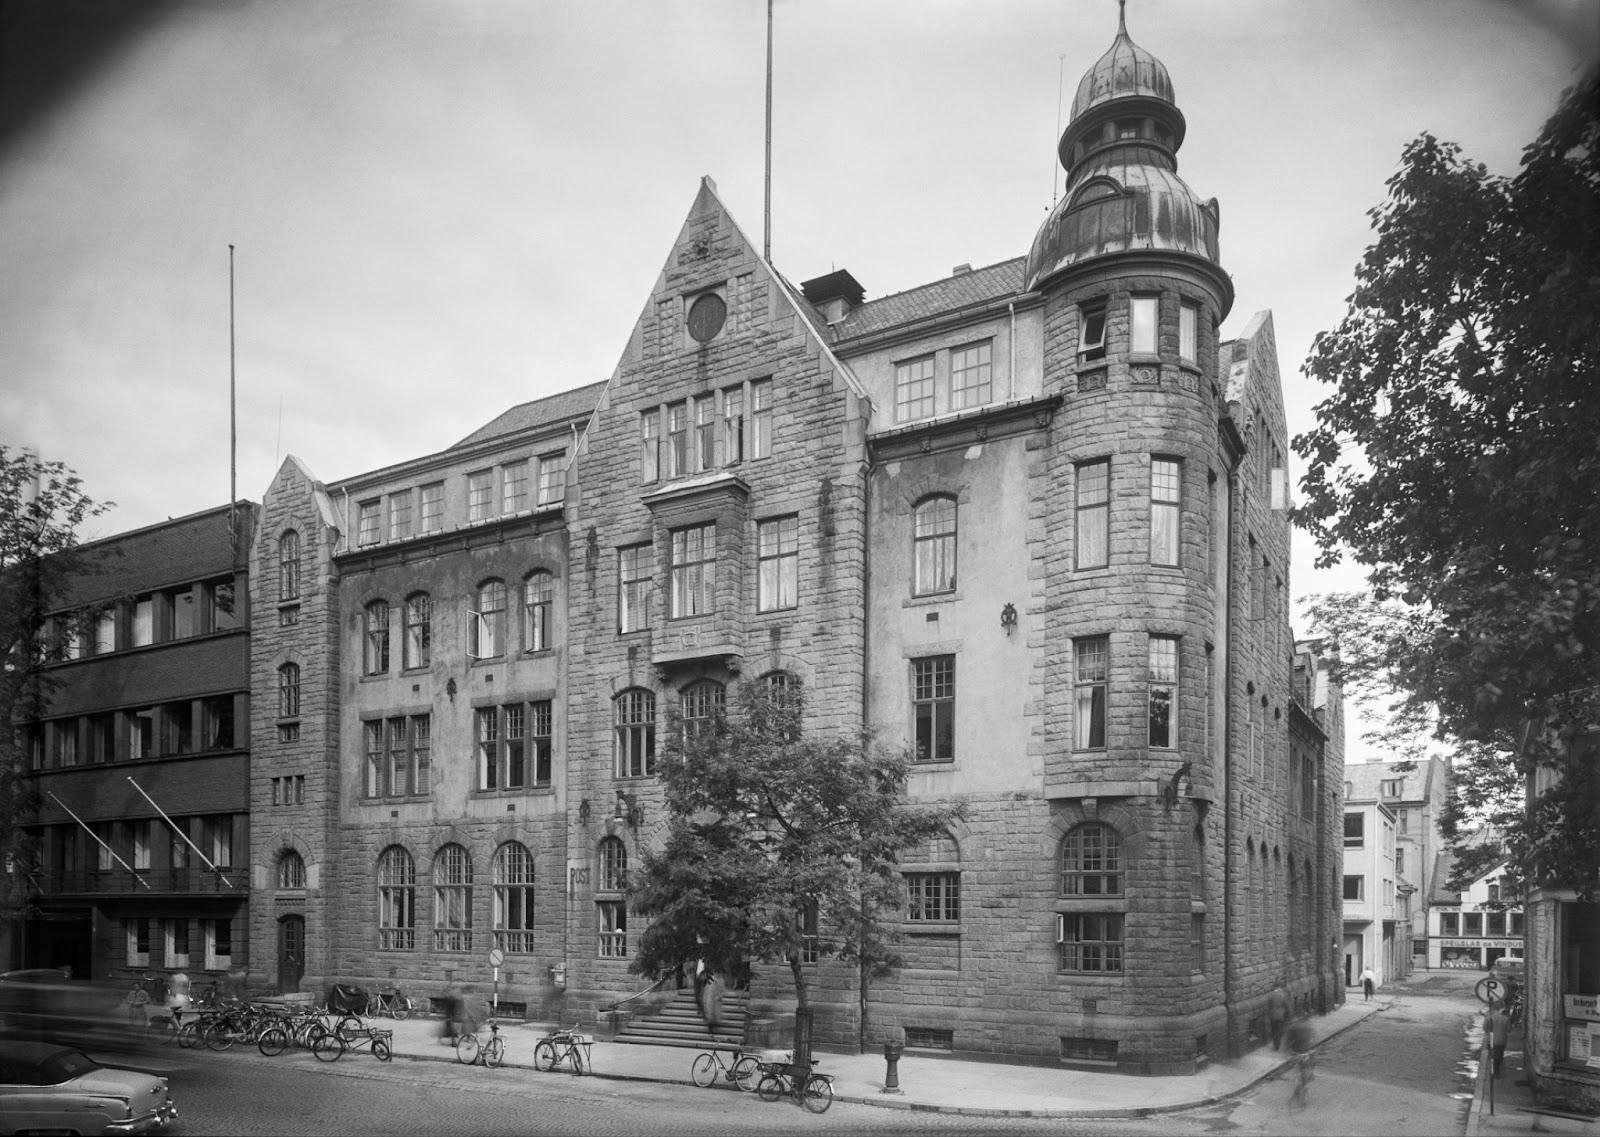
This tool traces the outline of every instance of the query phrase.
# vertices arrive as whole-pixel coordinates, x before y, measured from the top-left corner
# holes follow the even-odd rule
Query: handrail
[[[625,1004],[650,994],[658,989],[667,981],[668,977],[663,976],[648,987],[634,994],[606,1005],[601,1006],[597,1009],[603,1013],[616,1011]]]

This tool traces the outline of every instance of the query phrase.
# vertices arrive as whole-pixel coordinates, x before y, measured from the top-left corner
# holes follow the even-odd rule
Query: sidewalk
[[[1239,1093],[1264,1080],[1288,1062],[1288,1053],[1263,1046],[1239,1059],[1214,1063],[1193,1076],[1151,1077],[907,1055],[898,1062],[901,1096],[883,1094],[886,1063],[881,1052],[862,1055],[817,1052],[818,1071],[833,1075],[836,1100],[884,1107],[983,1116],[1085,1117],[1137,1117],[1207,1104]],[[699,1050],[597,1041],[592,1046],[593,1073],[596,1077],[691,1084],[690,1067]],[[454,1051],[440,1041],[438,1018],[414,1018],[400,1023],[383,1017],[373,1025],[392,1030],[395,1059],[455,1062]],[[506,1066],[531,1069],[534,1045],[552,1029],[551,1024],[502,1022],[500,1031],[507,1043]],[[1350,1002],[1311,1022],[1318,1045],[1352,1027],[1388,1005],[1382,998],[1370,1002]]]
[[[1538,1106],[1524,1070],[1525,1034],[1519,1026],[1508,1034],[1506,1052],[1499,1077],[1493,1080],[1493,1114],[1490,1113],[1490,1080],[1480,1069],[1466,1131],[1467,1137],[1489,1137],[1493,1135],[1534,1132],[1564,1134],[1586,1134],[1590,1137],[1600,1137],[1600,1121],[1587,1121],[1545,1112]]]

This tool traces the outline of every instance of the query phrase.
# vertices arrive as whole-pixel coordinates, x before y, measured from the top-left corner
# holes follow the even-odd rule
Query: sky
[[[222,0],[161,5],[0,142],[0,446],[31,446],[78,471],[91,495],[117,504],[82,534],[106,536],[225,503],[229,493],[230,245],[234,246],[234,366],[237,374],[238,496],[257,501],[287,453],[328,482],[446,448],[511,405],[609,377],[705,174],[751,240],[762,235],[766,6],[761,0],[319,0]],[[1129,34],[1166,64],[1188,126],[1178,172],[1200,195],[1221,201],[1221,256],[1237,290],[1225,337],[1267,307],[1274,314],[1290,436],[1310,428],[1322,392],[1299,371],[1315,335],[1340,321],[1376,206],[1407,142],[1427,130],[1504,174],[1600,48],[1600,0],[1130,0]],[[1118,14],[1112,0],[776,0],[771,243],[774,265],[794,283],[845,267],[874,298],[1024,254],[1065,179],[1053,151],[1078,79],[1112,43]],[[1357,570],[1314,571],[1310,538],[1295,536],[1293,595],[1362,586]]]

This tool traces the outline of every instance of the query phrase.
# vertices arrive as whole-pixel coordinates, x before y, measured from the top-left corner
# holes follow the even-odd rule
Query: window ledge
[[[476,799],[487,799],[513,797],[540,796],[547,796],[555,793],[553,785],[549,784],[517,787],[499,787],[488,789],[475,789],[469,792],[469,797]]]
[[[916,934],[951,935],[960,936],[962,926],[960,921],[941,922],[937,921],[902,921],[900,930],[905,934],[917,935]]]
[[[1056,913],[1109,912],[1125,912],[1128,897],[1124,894],[1116,896],[1094,897],[1061,897],[1056,899],[1052,910]]]
[[[1059,978],[1069,979],[1076,983],[1084,983],[1103,986],[1120,986],[1124,984],[1126,972],[1107,973],[1101,972],[1084,972],[1058,969],[1057,974]],[[1076,1059],[1073,1061],[1086,1061]]]
[[[902,608],[920,607],[944,603],[960,602],[963,598],[962,592],[958,590],[948,591],[911,596],[902,600]]]

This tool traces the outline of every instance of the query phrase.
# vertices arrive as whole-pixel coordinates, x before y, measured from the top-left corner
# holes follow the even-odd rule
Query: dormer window
[[[1137,120],[1117,120],[1114,126],[1116,140],[1135,139],[1141,137],[1141,122]]]
[[[1102,300],[1080,306],[1080,325],[1079,360],[1085,363],[1105,359],[1106,303]]]

